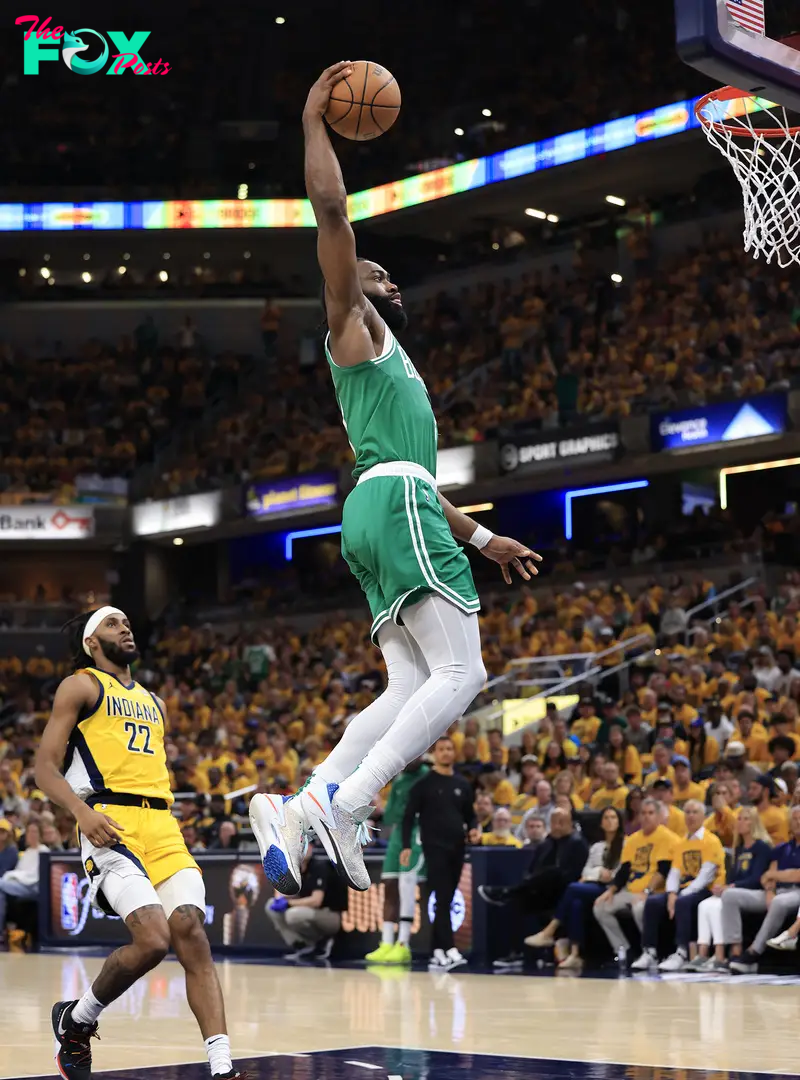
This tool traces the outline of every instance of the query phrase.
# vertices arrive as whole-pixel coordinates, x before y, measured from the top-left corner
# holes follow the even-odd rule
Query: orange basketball
[[[325,117],[332,129],[345,138],[358,141],[374,139],[387,131],[397,119],[401,103],[401,94],[398,84],[390,72],[379,64],[367,61],[354,61],[352,65],[352,74],[334,87]]]

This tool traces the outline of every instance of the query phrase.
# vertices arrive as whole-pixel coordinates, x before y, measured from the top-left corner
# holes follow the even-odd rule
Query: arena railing
[[[759,584],[762,579],[758,576],[751,576],[742,582],[714,595],[696,606],[686,611],[687,620],[686,641],[695,634],[698,629],[706,629],[713,623],[720,621],[723,616],[720,612],[719,605],[721,601],[726,601],[740,593],[744,593],[754,585]],[[711,606],[715,612],[708,618],[703,619],[704,626],[691,626],[691,620],[696,617],[698,613]],[[745,596],[739,603],[743,608],[753,603],[755,596]]]
[[[482,728],[500,726],[507,741],[518,742],[523,732],[536,727],[538,719],[516,726],[513,713],[523,713],[530,709],[532,701],[575,695],[579,688],[588,684],[594,688],[604,679],[615,677],[622,693],[627,688],[629,667],[635,662],[652,654],[655,649],[655,640],[651,634],[640,634],[598,652],[519,658],[510,662],[508,671],[489,681],[483,693],[499,692],[505,700],[475,710],[467,716],[477,718]],[[624,656],[622,662],[604,667],[601,660],[620,653]],[[506,706],[505,702],[517,690],[517,696],[512,704]],[[517,671],[526,673],[518,677]],[[503,695],[502,690],[512,691]],[[577,665],[581,671],[573,670]]]

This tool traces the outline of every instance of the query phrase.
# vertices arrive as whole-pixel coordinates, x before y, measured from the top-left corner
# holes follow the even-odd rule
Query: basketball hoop
[[[800,126],[791,126],[786,108],[733,87],[725,87],[705,95],[697,104],[695,112],[710,144],[716,147],[731,164],[742,189],[745,219],[744,248],[756,258],[763,254],[768,263],[774,259],[784,268],[800,261]],[[752,117],[757,113],[761,122],[773,125],[755,127]]]

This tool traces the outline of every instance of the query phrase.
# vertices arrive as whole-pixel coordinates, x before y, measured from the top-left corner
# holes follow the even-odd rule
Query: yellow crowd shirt
[[[609,788],[605,786],[600,787],[591,797],[589,805],[591,810],[598,811],[602,811],[609,807],[624,810],[629,789],[623,783],[614,788]]]
[[[716,811],[705,819],[704,826],[707,830],[717,835],[724,847],[732,847],[735,839],[735,827],[738,816],[734,810],[726,806],[720,811]]]
[[[521,848],[523,845],[521,841],[511,834],[507,836],[499,836],[493,832],[481,834],[480,841],[480,846],[504,846],[516,848]]]
[[[677,807],[682,810],[686,802],[693,800],[698,800],[705,803],[705,792],[701,785],[695,782],[690,781],[686,788],[680,788],[677,784],[673,784],[674,802]]]
[[[694,836],[680,841],[674,855],[672,868],[680,872],[680,880],[679,891],[687,887],[698,875],[704,863],[715,863],[717,871],[711,885],[725,884],[725,853],[719,838],[709,830],[703,829],[703,837]]]
[[[668,809],[668,815],[666,827],[676,835],[681,838],[685,837],[687,831],[685,821],[685,817],[682,810],[672,804]]]
[[[680,842],[677,836],[664,826],[658,826],[648,837],[641,829],[627,838],[622,850],[621,863],[630,863],[629,879],[626,888],[633,893],[641,893],[649,887],[658,868],[658,862],[668,862],[672,864],[676,849]]]
[[[114,675],[92,667],[81,670],[93,676],[98,685],[98,697],[93,706],[80,716],[68,742],[64,765],[64,776],[75,794],[84,799],[95,793],[114,792],[162,798],[171,804],[173,800],[164,746],[164,718],[154,696],[135,681],[126,684]]]
[[[644,778],[644,784],[645,788],[651,787],[657,780],[665,779],[669,779],[674,785],[675,779],[674,769],[672,765],[668,765],[666,771],[662,773],[657,769],[647,774]]]
[[[773,846],[783,843],[788,842],[790,834],[787,808],[770,805],[764,810],[759,810],[759,816],[769,836]]]

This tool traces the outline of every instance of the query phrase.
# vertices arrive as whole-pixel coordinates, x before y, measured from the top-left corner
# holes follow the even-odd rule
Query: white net
[[[709,142],[729,160],[742,189],[745,220],[744,249],[758,259],[762,254],[768,263],[774,260],[783,268],[800,262],[800,128],[792,127],[785,108],[739,91],[722,91],[723,96],[710,95],[698,108],[698,115]]]

